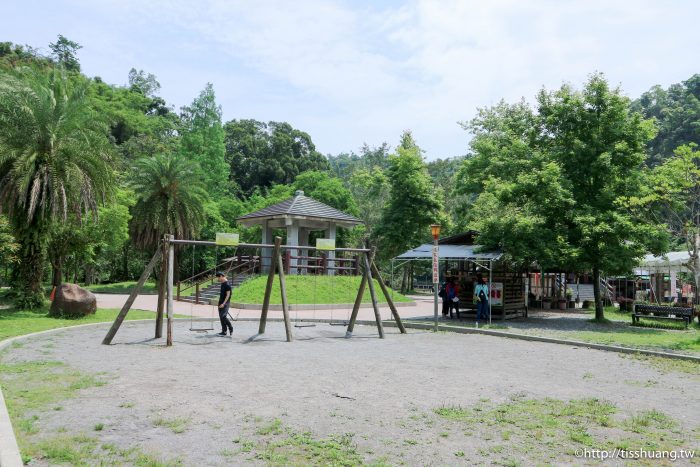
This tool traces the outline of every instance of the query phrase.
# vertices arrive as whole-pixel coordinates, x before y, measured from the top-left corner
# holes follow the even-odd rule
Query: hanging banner
[[[503,283],[495,282],[491,284],[491,305],[494,306],[503,304]]]
[[[239,233],[216,233],[216,238],[215,243],[219,246],[239,246]]]
[[[319,250],[330,251],[335,250],[335,240],[333,239],[322,239],[320,238],[316,240],[316,248]]]
[[[439,246],[433,246],[432,253],[433,281],[434,285],[439,283]]]

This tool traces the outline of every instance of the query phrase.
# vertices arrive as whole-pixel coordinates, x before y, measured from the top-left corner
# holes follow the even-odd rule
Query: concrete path
[[[315,310],[291,310],[291,319],[325,319],[348,320],[351,312],[351,305],[337,305],[332,308],[323,308],[319,307]],[[416,306],[398,307],[399,315],[404,319],[431,316],[433,315],[433,306],[432,297],[425,296],[411,296],[416,302]],[[189,303],[175,301],[174,306],[174,313],[201,318],[218,318],[216,307],[208,305],[197,305]],[[99,308],[121,308],[128,298],[127,294],[95,294],[97,298],[97,304]],[[131,308],[150,311],[157,311],[157,295],[139,295]],[[231,309],[230,313],[234,318],[237,314],[240,318],[256,318],[260,316],[260,310],[246,310]],[[374,320],[374,314],[371,306],[361,308],[358,315],[358,320]],[[391,319],[391,313],[389,307],[380,305],[380,311],[382,319]],[[270,310],[269,318],[282,318],[282,311]]]

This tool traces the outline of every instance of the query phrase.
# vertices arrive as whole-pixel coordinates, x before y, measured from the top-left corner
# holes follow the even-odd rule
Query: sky
[[[298,0],[291,1],[181,0],[3,0],[0,19],[0,40],[31,45],[46,54],[59,33],[83,45],[78,54],[83,72],[113,84],[125,85],[131,67],[155,74],[162,86],[160,95],[177,109],[190,103],[209,81],[213,84],[225,120],[251,118],[262,121],[285,121],[310,134],[318,150],[325,154],[358,151],[363,144],[396,146],[402,131],[410,129],[429,160],[467,154],[470,135],[457,123],[470,120],[478,108],[523,98],[531,102],[540,88],[555,89],[565,82],[580,87],[592,72],[602,72],[632,99],[657,84],[667,87],[699,72],[700,35],[696,22],[700,15],[700,2],[693,0],[540,0],[426,0],[404,1]]]

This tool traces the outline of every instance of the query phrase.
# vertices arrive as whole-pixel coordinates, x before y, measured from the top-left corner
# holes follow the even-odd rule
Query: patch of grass
[[[94,293],[115,294],[130,294],[137,282],[135,281],[126,281],[122,282],[105,284],[95,284],[87,286],[82,286],[86,289]],[[157,294],[157,284],[153,281],[147,281],[144,285],[141,291],[142,294],[151,295]]]
[[[186,431],[191,419],[187,417],[177,417],[169,419],[167,418],[160,417],[153,420],[153,425],[157,427],[165,427],[170,429],[174,433],[178,434],[182,433]]]
[[[117,445],[109,443],[99,443],[97,439],[83,434],[76,435],[62,435],[43,439],[31,445],[28,449],[29,454],[24,454],[23,459],[28,462],[35,458],[40,459],[51,465],[131,465],[145,467],[179,467],[183,465],[182,461],[178,459],[165,459],[155,454],[145,452],[138,448],[120,449]]]
[[[633,354],[631,355],[625,355],[624,358],[631,358],[648,364],[654,367],[663,373],[678,372],[693,375],[700,378],[700,369],[697,362],[685,360],[672,359],[661,357],[637,354]]]
[[[275,419],[270,423],[262,427],[257,430],[257,434],[262,435],[271,435],[269,434],[277,435],[282,433],[282,423],[280,419]]]
[[[257,447],[258,452],[254,458],[265,461],[271,465],[306,465],[310,464],[319,465],[352,466],[364,464],[364,460],[358,452],[353,440],[353,434],[333,435],[323,439],[315,439],[309,432],[297,433],[287,430],[285,438],[259,443]]]
[[[109,322],[113,321],[119,311],[118,309],[98,309],[94,315],[90,315],[83,318],[75,319],[54,318],[48,316],[48,305],[42,308],[35,310],[19,310],[13,307],[0,309],[0,340],[31,333],[52,329],[90,323]],[[126,320],[145,319],[154,318],[155,314],[149,311],[135,310],[131,310],[127,316]]]
[[[354,303],[362,277],[358,276],[309,276],[287,275],[286,282],[288,300],[291,305],[300,304],[349,304]],[[267,277],[259,276],[246,281],[238,287],[233,290],[232,301],[237,303],[262,304]],[[271,304],[281,304],[278,280],[273,285]],[[411,302],[409,298],[395,292],[392,297],[395,302]],[[385,298],[381,292],[378,283],[375,279],[375,288],[377,292],[377,297],[380,303],[386,303]],[[363,295],[363,302],[368,304],[371,300],[368,287]]]
[[[94,428],[95,431],[102,431],[104,429],[104,425],[103,423],[99,423],[95,425]]]
[[[135,403],[133,402],[124,402],[119,405],[120,408],[131,408],[135,407]]]
[[[641,446],[662,450],[687,449],[696,435],[680,430],[676,421],[658,410],[639,412],[621,420],[614,404],[598,399],[587,399],[564,401],[553,399],[531,399],[515,398],[510,402],[492,406],[476,405],[472,407],[445,406],[434,409],[435,413],[454,429],[460,428],[469,436],[480,440],[479,452],[487,463],[506,465],[518,464],[520,458],[524,464],[576,464],[575,451],[582,447],[605,449],[624,447],[637,449]]]

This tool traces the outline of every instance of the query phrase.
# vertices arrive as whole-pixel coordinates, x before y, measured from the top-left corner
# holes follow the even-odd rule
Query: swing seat
[[[328,324],[331,326],[346,326],[350,323],[347,321],[343,321],[341,322],[329,322]]]
[[[293,327],[298,328],[315,327],[316,327],[316,324],[311,323],[303,324],[297,323],[293,325],[295,326]]]

